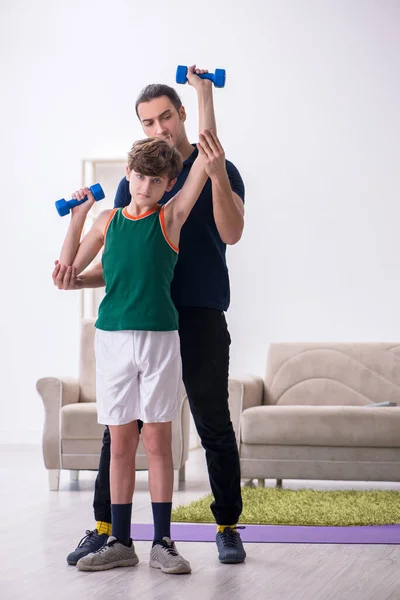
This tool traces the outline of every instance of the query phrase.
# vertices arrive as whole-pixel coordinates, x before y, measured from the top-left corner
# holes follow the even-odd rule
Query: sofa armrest
[[[264,381],[260,376],[252,375],[248,375],[240,378],[233,378],[229,379],[228,387],[229,395],[229,406],[231,419],[235,433],[238,446],[239,447],[241,438],[240,431],[241,413],[246,409],[255,406],[260,406],[263,402]]]
[[[180,467],[184,466],[186,461],[188,460],[189,451],[190,429],[190,411],[188,398],[185,391],[181,399],[180,415],[182,435],[182,441],[181,456]]]
[[[179,396],[180,396],[179,406],[176,418],[172,423],[172,445],[174,469],[180,469],[185,463],[188,457],[189,438],[190,420],[190,411],[186,391],[182,381],[181,383]]]
[[[45,417],[42,440],[42,448],[45,465],[47,469],[61,469],[60,436],[60,409],[67,404],[78,403],[80,388],[78,379],[50,377],[39,379],[36,384],[36,388],[42,399],[45,412]]]

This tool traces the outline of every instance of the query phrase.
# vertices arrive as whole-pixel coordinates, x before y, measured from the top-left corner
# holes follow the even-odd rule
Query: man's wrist
[[[211,180],[214,185],[219,187],[224,188],[228,185],[230,189],[230,185],[229,178],[228,176],[225,165],[221,168],[221,169],[212,174],[210,177]]]
[[[78,276],[81,281],[81,288],[92,288],[103,287],[105,284],[103,277],[102,271],[96,269],[96,267],[92,267],[90,270],[84,271]]]

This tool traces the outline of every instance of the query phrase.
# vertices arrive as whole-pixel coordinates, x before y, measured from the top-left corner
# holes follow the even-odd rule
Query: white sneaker
[[[162,572],[172,574],[183,574],[191,572],[191,568],[190,563],[181,556],[177,550],[174,542],[169,537],[165,537],[159,542],[158,542],[152,547],[150,555],[150,567],[161,569]]]
[[[110,536],[104,546],[96,552],[88,554],[77,562],[77,569],[84,571],[98,571],[111,569],[117,567],[124,567],[135,566],[139,561],[135,551],[134,545],[131,539],[131,546],[126,546],[118,541],[114,536]]]

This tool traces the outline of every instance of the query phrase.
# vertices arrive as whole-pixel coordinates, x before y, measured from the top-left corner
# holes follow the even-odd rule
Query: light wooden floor
[[[148,567],[150,542],[136,542],[140,562],[137,567],[97,573],[84,573],[66,564],[66,556],[75,546],[87,528],[93,528],[92,502],[95,473],[82,473],[79,482],[70,483],[68,472],[62,472],[60,492],[49,492],[40,447],[22,447],[0,446],[0,504],[1,526],[0,565],[0,600],[89,600],[93,599],[196,600],[400,600],[400,546],[293,545],[285,544],[247,544],[247,563],[240,565],[222,565],[218,562],[215,543],[178,543],[179,550],[192,563],[193,573],[186,576],[169,576]],[[209,491],[202,450],[192,452],[188,465],[186,488],[175,495],[175,505],[200,497]],[[151,512],[145,473],[139,473],[132,520],[139,522],[150,522]],[[283,482],[288,487],[304,486],[304,482]],[[315,485],[324,490],[333,486],[326,482]],[[362,484],[345,484],[340,487],[363,487]],[[400,489],[399,485],[379,487]]]

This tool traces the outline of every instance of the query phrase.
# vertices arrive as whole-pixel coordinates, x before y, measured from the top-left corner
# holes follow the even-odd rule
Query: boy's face
[[[138,109],[139,118],[145,133],[148,137],[154,137],[164,139],[171,145],[175,147],[179,147],[185,132],[184,127],[184,123],[186,119],[186,114],[184,108],[180,107],[179,112],[174,106],[167,96],[162,96],[139,104]]]
[[[166,191],[170,191],[177,180],[169,181],[167,176],[149,176],[138,173],[126,167],[126,178],[129,182],[129,188],[132,198],[138,206],[148,207],[154,205],[154,206],[159,202]]]

